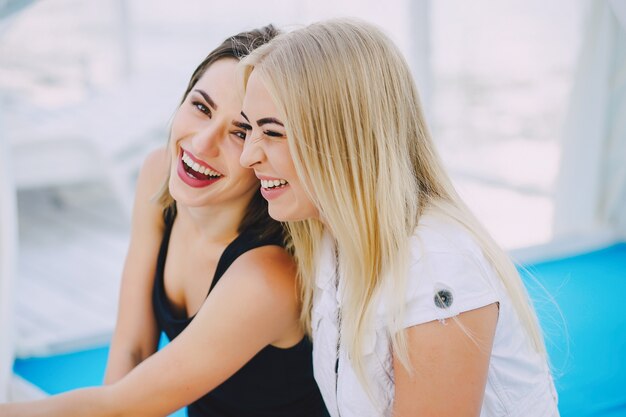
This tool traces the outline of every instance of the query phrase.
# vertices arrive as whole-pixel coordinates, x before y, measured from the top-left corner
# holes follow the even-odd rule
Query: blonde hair
[[[301,321],[309,331],[315,282],[316,262],[324,228],[328,228],[336,242],[339,271],[345,282],[341,336],[357,374],[366,387],[361,353],[365,331],[370,330],[375,298],[387,287],[392,288],[391,312],[388,318],[393,347],[405,366],[409,369],[405,336],[401,327],[409,259],[409,238],[414,232],[422,213],[427,209],[440,213],[465,228],[476,240],[504,284],[536,350],[545,354],[543,339],[524,286],[513,263],[478,222],[458,196],[436,152],[424,119],[417,90],[406,62],[397,47],[377,28],[364,22],[343,19],[320,22],[278,37],[242,60],[244,85],[253,70],[260,77],[284,119],[290,150],[298,176],[303,180],[307,192],[317,206],[324,221],[310,219],[288,224],[298,264],[303,306]]]

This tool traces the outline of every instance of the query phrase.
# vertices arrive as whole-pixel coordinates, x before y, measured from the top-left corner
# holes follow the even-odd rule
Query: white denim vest
[[[501,282],[470,235],[461,228],[430,215],[422,217],[411,242],[412,261],[407,282],[406,311],[403,324],[405,328],[436,320],[443,320],[498,301],[499,315],[488,373],[488,378],[480,417],[558,417],[557,396],[550,372],[544,358],[533,350],[507,294]],[[336,280],[334,247],[332,239],[327,235],[324,240],[318,263],[312,318],[314,375],[332,417],[392,417],[394,378],[390,340],[386,330],[384,302],[380,302],[374,325],[375,329],[366,338],[363,351],[366,375],[372,397],[368,396],[352,368],[345,349],[338,341],[338,305],[340,297]],[[445,295],[443,304],[436,294]]]

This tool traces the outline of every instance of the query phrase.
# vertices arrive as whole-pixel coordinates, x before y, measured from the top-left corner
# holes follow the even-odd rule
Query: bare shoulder
[[[154,193],[158,191],[166,179],[169,168],[169,153],[165,147],[161,147],[150,152],[144,161],[139,174],[137,185],[137,192],[143,192]]]
[[[276,245],[264,245],[246,252],[236,260],[243,267],[253,267],[260,275],[267,274],[285,276],[293,278],[295,271],[295,262],[285,249]]]
[[[296,285],[296,264],[292,257],[281,247],[274,245],[266,245],[247,251],[234,262],[226,273],[233,284],[245,286],[249,290],[253,290],[267,299],[272,301],[276,308],[298,309]]]
[[[295,262],[283,247],[272,245],[266,245],[248,251],[242,255],[233,263],[232,268],[243,275],[252,278],[260,284],[267,285],[273,288],[279,289],[284,286],[291,287],[295,286],[296,268]]]
[[[302,338],[302,331],[299,324],[300,306],[296,280],[296,266],[289,254],[283,248],[276,246],[263,246],[248,251],[237,258],[224,274],[213,290],[212,295],[207,298],[197,317],[204,317],[203,311],[213,311],[209,316],[230,317],[229,323],[238,318],[245,318],[255,323],[254,332],[248,331],[248,338],[255,338],[264,345],[271,344],[280,347],[291,347]]]
[[[148,243],[146,240],[151,240],[157,238],[160,234],[163,226],[162,211],[162,207],[155,197],[167,180],[167,176],[169,169],[169,157],[166,148],[162,147],[150,152],[144,161],[139,173],[136,186],[132,220],[132,237],[136,239],[144,240],[143,244]]]

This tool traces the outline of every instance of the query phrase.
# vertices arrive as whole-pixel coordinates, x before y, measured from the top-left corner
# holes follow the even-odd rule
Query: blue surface
[[[600,250],[572,257],[530,265],[522,275],[533,300],[546,336],[548,352],[554,369],[556,386],[559,393],[559,406],[562,417],[626,417],[626,244],[622,243]],[[103,379],[108,347],[43,358],[16,360],[15,372],[49,393],[54,394],[81,387],[99,385]],[[175,416],[181,417],[186,414],[180,410]]]
[[[556,387],[559,394],[559,407],[562,417],[626,417],[626,244],[622,243],[604,249],[568,258],[533,265],[528,268],[537,281],[543,285],[545,292],[524,273],[523,276],[536,307],[546,338],[547,349],[553,366]],[[555,299],[557,307],[547,298],[546,293]],[[558,311],[559,307],[562,313],[562,318]]]
[[[40,388],[48,394],[58,394],[74,389],[101,385],[104,377],[109,348],[106,346],[98,348],[60,355],[39,358],[17,359],[14,364],[14,372]],[[186,417],[185,408],[170,415],[170,417]],[[160,348],[167,344],[167,338],[163,335],[160,342]]]
[[[108,346],[66,354],[39,358],[19,359],[15,361],[14,372],[37,386],[49,394],[56,394],[80,387],[96,386],[101,384],[104,378],[105,367],[108,354]]]

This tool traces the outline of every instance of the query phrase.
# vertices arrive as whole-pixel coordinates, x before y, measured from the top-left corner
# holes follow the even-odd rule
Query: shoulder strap
[[[245,231],[240,234],[227,246],[219,260],[209,292],[213,289],[221,277],[237,258],[248,251],[262,246],[273,245],[283,246],[283,242],[276,238],[261,239],[258,235],[247,231]]]

